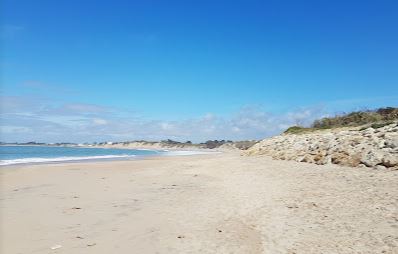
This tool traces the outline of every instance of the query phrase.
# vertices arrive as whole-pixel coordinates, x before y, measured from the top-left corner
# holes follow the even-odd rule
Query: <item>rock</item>
[[[385,147],[392,148],[397,148],[398,146],[398,136],[387,136],[385,142]]]
[[[375,169],[380,170],[385,170],[386,168],[386,167],[382,165],[379,165],[375,166]]]
[[[313,158],[313,160],[316,164],[321,165],[326,164],[327,162],[326,158],[324,157],[326,156],[320,153],[316,155]]]
[[[339,161],[344,160],[350,155],[345,151],[339,150],[335,151],[335,152],[331,154],[332,162],[332,163],[337,164],[339,164]]]
[[[349,166],[353,167],[357,167],[361,162],[360,156],[358,155],[350,155],[346,152],[338,152],[340,153],[335,153],[331,155],[331,162],[334,164]]]
[[[387,155],[382,158],[382,164],[387,167],[391,167],[398,166],[398,154],[389,154]]]
[[[369,167],[373,167],[377,165],[382,163],[383,155],[382,153],[375,151],[374,152],[373,150],[368,153],[363,155],[360,161],[362,163]]]
[[[305,156],[301,156],[296,159],[296,161],[301,162],[305,162],[312,163],[313,161],[313,159],[311,155],[303,155]]]
[[[381,168],[386,167],[390,169],[398,168],[398,125],[395,121],[394,123],[377,129],[369,128],[362,130],[358,128],[347,130],[347,128],[343,129],[322,130],[309,133],[299,134],[285,134],[260,141],[243,153],[245,155],[267,155],[275,159],[282,160],[291,160],[322,165],[331,163],[339,165],[355,167],[368,167]]]

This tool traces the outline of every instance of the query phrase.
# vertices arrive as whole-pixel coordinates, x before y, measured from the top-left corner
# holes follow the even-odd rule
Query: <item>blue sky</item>
[[[324,115],[359,109],[398,105],[398,1],[185,1],[18,1],[4,0],[3,5],[2,34],[2,141],[89,141],[169,138],[201,141],[212,138],[244,139],[265,137],[279,132],[288,125],[297,123],[308,124],[314,119]]]

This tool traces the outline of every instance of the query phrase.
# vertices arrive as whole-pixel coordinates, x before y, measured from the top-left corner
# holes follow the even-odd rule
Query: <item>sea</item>
[[[170,152],[165,150],[150,150],[128,149],[97,148],[48,146],[0,146],[0,166],[20,164],[50,163],[74,161],[101,160],[135,159],[147,156],[160,155],[169,155]]]

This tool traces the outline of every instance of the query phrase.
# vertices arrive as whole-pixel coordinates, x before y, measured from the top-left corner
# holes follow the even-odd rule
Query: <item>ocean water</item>
[[[32,163],[38,163],[57,162],[70,161],[93,160],[127,159],[131,159],[138,156],[161,155],[167,155],[168,151],[146,150],[124,149],[98,148],[90,148],[68,147],[35,146],[0,146],[0,166],[8,165]]]

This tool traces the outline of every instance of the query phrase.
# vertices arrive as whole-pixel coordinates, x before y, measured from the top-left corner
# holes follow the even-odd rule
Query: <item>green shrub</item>
[[[294,134],[301,133],[311,130],[311,128],[307,128],[299,126],[291,126],[293,127],[289,127],[284,133],[289,134]]]
[[[398,108],[387,107],[389,108],[382,108],[375,110],[361,111],[353,112],[339,116],[322,118],[322,119],[314,121],[312,128],[330,128],[341,127],[358,126],[366,124],[376,123],[381,121],[394,120],[398,119]]]
[[[320,119],[314,121],[311,128],[307,128],[299,126],[293,126],[287,129],[284,133],[290,133],[294,134],[317,130],[321,129],[325,129],[343,127],[352,127],[370,124],[373,124],[369,127],[376,128],[380,128],[387,125],[392,123],[393,120],[398,120],[398,108],[388,107],[384,108],[380,108],[375,110],[358,111],[336,116],[332,117],[327,117]],[[363,127],[366,129],[367,127]]]
[[[386,121],[388,122],[375,123],[370,126],[371,127],[375,129],[381,128],[385,126],[389,125],[393,123],[393,121]]]

